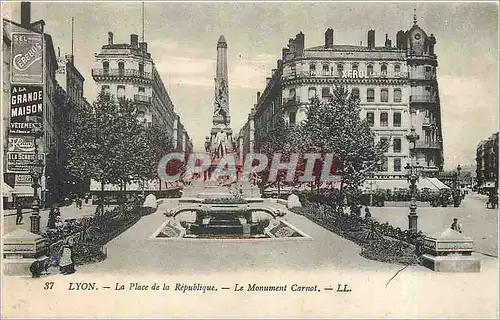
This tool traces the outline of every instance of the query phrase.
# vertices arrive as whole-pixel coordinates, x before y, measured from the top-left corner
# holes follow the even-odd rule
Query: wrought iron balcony
[[[435,95],[411,95],[410,98],[410,102],[421,103],[436,103],[436,99]]]
[[[431,119],[427,117],[425,118],[424,118],[422,126],[425,128],[435,127],[436,126],[436,122],[435,120],[431,120]]]
[[[135,102],[146,103],[150,103],[151,101],[151,97],[141,94],[135,94],[134,96],[134,100]]]
[[[283,99],[283,106],[288,106],[295,105],[300,103],[300,97],[298,96],[294,96],[296,97],[284,98]]]
[[[147,72],[142,72],[138,70],[134,69],[109,69],[97,68],[93,68],[92,71],[92,75],[94,78],[99,77],[127,77],[140,78],[145,79],[152,80],[152,74]]]
[[[437,141],[422,141],[418,140],[415,144],[415,147],[421,149],[441,149],[441,144]]]

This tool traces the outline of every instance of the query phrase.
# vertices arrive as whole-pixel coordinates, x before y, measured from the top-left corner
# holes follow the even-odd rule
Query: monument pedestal
[[[425,238],[424,243],[424,249],[426,253],[420,258],[421,264],[430,269],[439,272],[480,272],[480,262],[478,258],[473,255],[473,239],[450,228],[440,233]]]
[[[23,229],[17,229],[3,237],[3,257],[4,275],[31,275],[30,267],[35,261],[39,261],[45,263],[49,260],[45,255],[47,251],[47,245],[45,239],[41,236],[27,231]]]

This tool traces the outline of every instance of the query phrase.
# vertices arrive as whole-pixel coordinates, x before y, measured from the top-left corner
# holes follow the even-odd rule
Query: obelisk
[[[232,130],[230,127],[229,100],[228,87],[227,49],[227,43],[223,35],[221,35],[217,43],[217,58],[215,84],[214,110],[213,117],[213,126],[211,131],[210,144],[210,150],[213,156],[219,158],[225,154],[232,151]]]

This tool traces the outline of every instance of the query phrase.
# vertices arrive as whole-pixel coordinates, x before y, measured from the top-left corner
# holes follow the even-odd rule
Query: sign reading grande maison
[[[43,108],[43,91],[42,87],[36,86],[18,86],[12,85],[11,97],[10,134],[30,134],[35,126],[42,126]]]

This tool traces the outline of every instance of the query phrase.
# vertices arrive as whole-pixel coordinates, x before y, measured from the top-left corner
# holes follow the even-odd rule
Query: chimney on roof
[[[273,79],[270,77],[266,77],[266,87],[268,83],[269,85],[269,82]]]
[[[281,59],[278,59],[277,62],[277,69],[280,69],[282,65],[282,63],[283,63]]]
[[[261,96],[261,92],[257,92],[257,104],[259,101]]]
[[[328,28],[325,33],[325,46],[324,44],[325,49],[332,49],[333,47],[333,38],[334,30],[330,28]]]
[[[139,46],[141,50],[142,51],[146,53],[147,53],[147,42],[141,42],[140,41]]]
[[[384,35],[386,36],[385,43],[385,48],[391,48],[391,44],[392,44],[390,39],[388,39],[388,34]]]
[[[405,45],[405,32],[402,30],[401,30],[397,32],[396,39],[396,47],[399,49],[404,49]]]
[[[368,48],[370,49],[374,49],[375,47],[375,30],[369,30],[368,33]]]
[[[74,55],[68,54],[66,55],[65,56],[66,61],[67,61],[72,65],[74,65]]]
[[[24,27],[29,27],[31,23],[31,2],[21,2],[21,26]]]
[[[112,32],[108,32],[108,45],[112,45],[113,43],[113,34]]]
[[[302,56],[305,48],[305,35],[301,32],[297,34],[295,39],[296,51],[295,51],[297,56]]]
[[[290,51],[290,49],[288,48],[282,48],[282,58],[284,61],[286,56]]]
[[[138,48],[138,35],[135,34],[131,34],[130,37],[130,45],[134,48]]]

